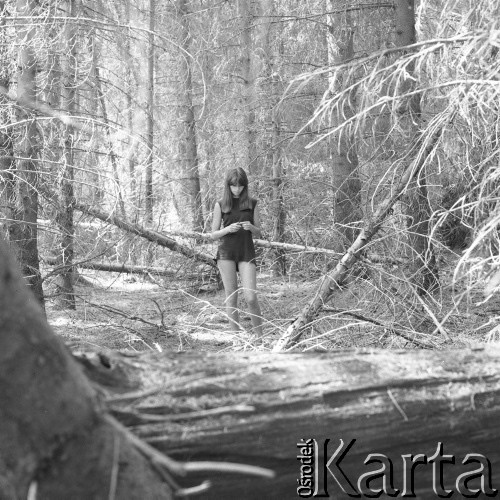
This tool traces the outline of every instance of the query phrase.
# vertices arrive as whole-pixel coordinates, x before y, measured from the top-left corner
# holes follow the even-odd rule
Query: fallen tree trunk
[[[159,267],[146,266],[119,264],[87,261],[73,262],[73,267],[76,267],[106,272],[111,272],[131,274],[136,274],[149,275],[149,274],[165,276],[174,276],[179,274],[178,272]],[[61,259],[57,257],[51,257],[49,256],[44,258],[45,262],[50,265],[57,265],[61,264]]]
[[[130,233],[135,234],[152,242],[200,262],[216,268],[216,263],[214,257],[203,252],[200,252],[165,235],[136,224],[131,223],[113,215],[105,213],[93,208],[80,203],[76,203],[74,208],[86,214],[112,224],[121,229]]]
[[[277,472],[274,479],[256,480],[220,473],[211,489],[203,494],[203,499],[295,499],[302,466],[297,456],[307,449],[302,440],[315,439],[318,447],[316,484],[319,493],[327,491],[331,498],[349,498],[361,490],[366,493],[383,487],[380,463],[364,464],[367,454],[380,453],[378,460],[392,463],[389,482],[402,491],[411,463],[405,462],[404,455],[426,454],[427,462],[414,470],[414,498],[436,498],[435,488],[464,494],[464,485],[456,479],[472,467],[461,464],[468,453],[480,454],[490,461],[491,482],[485,469],[486,485],[500,486],[500,347],[489,345],[487,349],[435,351],[412,350],[392,351],[383,350],[365,351],[350,350],[327,353],[214,353],[110,354],[103,365],[97,356],[94,367],[85,356],[88,374],[107,372],[111,383],[108,403],[116,416],[139,436],[176,459],[234,461],[267,467]],[[454,455],[456,464],[439,465],[440,455]],[[362,474],[378,470],[371,483],[358,482]],[[323,466],[339,447],[344,444],[336,458],[330,465],[331,473]],[[467,488],[481,487],[477,473]],[[433,480],[434,467],[444,467],[440,486],[439,472]],[[332,474],[336,476],[345,491],[338,485]],[[122,389],[133,392],[119,394]]]
[[[273,351],[278,352],[288,349],[295,345],[302,335],[305,326],[311,322],[323,306],[330,300],[334,293],[340,289],[353,266],[361,257],[368,244],[379,230],[391,209],[403,194],[408,184],[419,172],[439,140],[446,124],[444,122],[434,133],[422,150],[418,147],[421,142],[417,141],[413,148],[418,157],[404,170],[398,183],[391,191],[391,195],[381,202],[372,219],[367,221],[354,242],[340,260],[330,274],[325,275],[319,288],[297,317],[274,346]],[[454,116],[452,112],[450,119]]]

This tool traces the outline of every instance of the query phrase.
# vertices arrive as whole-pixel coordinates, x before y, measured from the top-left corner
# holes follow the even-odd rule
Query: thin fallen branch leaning
[[[216,263],[213,256],[196,250],[187,245],[181,243],[170,237],[158,232],[124,220],[111,214],[106,213],[80,203],[75,203],[74,208],[84,213],[114,225],[119,228],[130,233],[135,234],[159,245],[215,268],[216,268]]]
[[[328,312],[332,312],[337,314],[349,316],[359,320],[379,326],[385,328],[389,332],[401,337],[423,349],[436,349],[439,345],[432,342],[428,342],[424,340],[419,340],[409,334],[395,328],[377,320],[354,312],[333,308],[328,307],[324,307],[322,311]]]
[[[320,310],[331,298],[335,290],[339,290],[353,265],[361,258],[363,250],[379,230],[393,206],[403,194],[409,182],[421,169],[438,142],[446,125],[451,121],[456,111],[450,111],[449,118],[436,127],[433,134],[427,141],[425,147],[419,147],[422,141],[416,141],[412,149],[417,153],[416,159],[409,164],[402,174],[398,184],[391,190],[392,194],[382,201],[372,218],[366,222],[355,241],[339,261],[331,274],[325,275],[319,288],[298,316],[274,345],[273,352],[283,351],[294,345],[302,335],[305,326],[310,323]]]
[[[73,267],[78,267],[80,268],[106,272],[111,272],[127,274],[132,274],[170,276],[174,276],[179,273],[174,271],[160,267],[146,266],[134,265],[130,265],[123,263],[110,263],[90,261],[77,261],[72,264]],[[59,257],[48,256],[44,258],[44,262],[50,265],[57,265],[61,262]]]

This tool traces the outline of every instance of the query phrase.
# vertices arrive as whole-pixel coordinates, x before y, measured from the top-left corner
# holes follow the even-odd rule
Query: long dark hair
[[[247,209],[251,208],[251,199],[248,193],[248,178],[246,173],[242,168],[238,167],[229,171],[226,176],[224,186],[224,191],[221,205],[221,209],[223,213],[231,212],[233,198],[230,186],[237,184],[244,187],[239,197],[239,205],[240,209]]]

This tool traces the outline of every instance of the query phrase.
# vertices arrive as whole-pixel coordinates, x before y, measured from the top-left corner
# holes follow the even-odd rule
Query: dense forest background
[[[183,349],[187,346],[222,349],[224,323],[223,300],[213,260],[216,245],[202,236],[211,228],[211,214],[228,168],[243,167],[249,174],[251,195],[259,199],[265,237],[259,244],[259,286],[266,324],[265,349],[356,347],[432,347],[499,341],[500,310],[493,294],[500,281],[498,266],[500,41],[498,1],[490,0],[377,1],[303,0],[168,1],[0,0],[0,213],[3,235],[10,241],[26,278],[54,327],[69,339],[118,347]],[[257,346],[245,337],[227,348]]]

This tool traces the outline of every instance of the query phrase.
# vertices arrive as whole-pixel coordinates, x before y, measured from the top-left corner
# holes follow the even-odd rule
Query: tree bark
[[[179,146],[180,150],[179,154],[183,168],[185,180],[182,184],[182,188],[186,195],[187,204],[190,209],[190,226],[193,231],[203,231],[203,210],[199,170],[197,130],[193,100],[192,64],[191,43],[192,37],[190,32],[189,13],[186,0],[178,0],[177,5],[180,27],[180,45],[182,49],[179,77],[180,77],[181,90],[180,94],[183,98],[179,109],[180,135]]]
[[[204,195],[202,199],[205,213],[210,214],[213,210],[216,194],[210,189],[211,183],[210,181],[217,170],[217,147],[215,143],[217,136],[217,129],[215,121],[216,112],[215,97],[214,93],[211,89],[215,89],[215,57],[212,51],[205,50],[201,56],[201,65],[204,77],[205,86],[207,90],[203,105],[203,110],[198,119],[198,136],[200,139],[200,149],[203,160],[202,164],[204,167],[200,174],[201,178],[204,179],[203,189]],[[217,22],[217,16],[211,13],[209,20],[211,24]]]
[[[133,70],[133,61],[126,68],[126,72],[127,92],[126,96],[127,108],[128,147],[127,157],[130,186],[130,200],[133,206],[136,206],[138,198],[137,186],[136,155],[138,141],[135,135],[136,133],[135,120],[134,116],[136,111],[136,105],[132,97],[137,91],[137,78],[134,78],[135,74]],[[130,26],[131,20],[131,0],[126,0],[124,5],[125,13],[125,23]],[[130,60],[132,59],[131,40],[131,36],[124,36],[124,50]]]
[[[119,171],[116,152],[112,141],[105,97],[102,89],[100,73],[97,58],[97,53],[95,49],[92,50],[93,60],[93,65],[95,81],[95,88],[97,95],[100,104],[103,122],[106,129],[105,134],[107,138],[107,143],[109,158],[111,163],[113,178],[116,185],[115,188],[117,193],[121,216],[126,219],[126,211],[122,187],[119,175]]]
[[[283,192],[284,188],[283,174],[282,127],[282,112],[280,108],[280,102],[283,91],[283,87],[277,66],[278,55],[274,49],[275,31],[273,27],[275,20],[275,7],[274,0],[259,0],[259,6],[258,37],[257,44],[264,68],[262,74],[265,85],[262,85],[264,94],[267,93],[267,115],[266,122],[270,124],[269,137],[269,150],[267,156],[267,161],[271,168],[270,174],[272,181],[271,213],[272,217],[272,239],[277,242],[284,242],[286,215]],[[286,276],[286,255],[284,249],[277,247],[273,253],[272,268],[274,276]]]
[[[74,149],[75,131],[70,123],[62,126],[63,147],[59,177],[59,208],[56,214],[56,222],[60,233],[59,238],[59,244],[64,268],[59,276],[58,283],[58,295],[55,303],[61,308],[72,309],[76,308],[73,284],[73,270],[72,266],[74,255],[74,192],[73,188],[74,178]],[[63,8],[66,19],[62,32],[64,46],[60,56],[62,76],[61,97],[61,107],[70,116],[74,116],[76,109],[76,80],[77,42],[76,34],[77,28],[74,24],[77,13],[77,7],[76,0],[68,0],[63,3]]]
[[[44,307],[44,299],[39,262],[37,221],[38,213],[38,195],[37,191],[38,175],[38,167],[37,163],[39,138],[35,118],[24,107],[18,107],[17,112],[17,118],[19,122],[26,124],[21,131],[14,151],[18,157],[17,162],[16,203],[14,216],[9,228],[10,239],[15,245],[22,272],[40,304]],[[27,101],[36,104],[36,81],[37,63],[33,45],[36,28],[35,24],[28,22],[21,24],[17,30],[17,39],[20,46],[18,61],[17,92],[20,102]],[[33,0],[17,0],[16,9],[19,16],[24,16],[28,18],[33,15],[37,3]]]
[[[327,353],[291,353],[284,355],[265,353],[181,353],[145,354],[132,357],[116,354],[105,357],[108,374],[116,372],[127,385],[116,389],[132,391],[111,396],[110,402],[114,415],[152,445],[177,459],[236,461],[270,468],[277,474],[274,479],[252,479],[223,473],[213,480],[213,487],[202,495],[204,499],[296,499],[300,468],[298,443],[303,439],[314,438],[318,441],[320,464],[324,458],[323,440],[330,439],[326,460],[333,455],[340,442],[356,441],[339,466],[355,485],[361,474],[375,468],[363,463],[369,453],[383,453],[393,462],[395,486],[402,490],[404,477],[402,455],[424,453],[430,458],[435,452],[439,442],[443,443],[445,454],[452,453],[457,459],[455,466],[447,465],[444,469],[444,485],[453,488],[458,474],[466,468],[459,465],[467,453],[481,453],[490,460],[494,483],[498,488],[500,479],[500,454],[496,437],[500,431],[500,348],[492,346],[486,349],[426,351],[418,350],[343,350]],[[433,468],[430,463],[416,474],[415,487],[416,498],[426,499],[435,498],[432,478]],[[330,498],[350,498],[327,472],[327,487]],[[96,369],[86,366],[90,374],[105,370],[97,357]],[[340,475],[334,463],[330,469]],[[323,485],[322,469],[318,474]]]
[[[436,289],[439,285],[438,269],[432,242],[430,236],[430,220],[432,212],[428,197],[426,167],[424,167],[421,172],[410,181],[405,196],[405,204],[407,219],[408,248],[412,256],[413,264],[411,268],[410,280],[414,285],[419,295]],[[405,94],[413,90],[415,86],[412,74],[415,70],[412,62],[407,68],[408,78],[401,83],[400,94],[403,100],[400,106],[401,119],[404,124],[407,142],[411,141],[414,136],[419,133],[419,128],[421,124],[421,109],[420,96],[415,94],[409,98],[405,98]],[[396,44],[400,47],[405,47],[416,43],[415,21],[414,0],[396,0],[395,5],[396,27]]]
[[[242,111],[246,148],[244,160],[249,172],[252,177],[258,174],[258,160],[256,134],[256,113],[257,103],[256,80],[256,68],[253,37],[254,23],[253,0],[238,0],[238,5],[239,15],[241,19],[241,76],[243,84],[243,89],[242,96],[244,105]]]
[[[4,238],[8,236],[8,230],[13,218],[13,213],[15,202],[15,182],[12,170],[15,166],[14,155],[14,143],[12,135],[12,121],[10,115],[8,103],[5,94],[0,94],[0,123],[4,124],[5,129],[0,130],[0,204],[3,208],[2,212],[5,217],[2,221],[1,226]],[[1,15],[0,18],[0,87],[8,89],[12,76],[8,69],[9,54],[7,49],[8,45],[8,38],[6,34],[5,23],[5,15]],[[0,0],[0,13],[5,14],[5,2]]]
[[[171,490],[155,472],[151,464],[132,444],[127,434],[114,425],[103,409],[102,402],[60,339],[50,331],[40,307],[24,284],[4,243],[0,241],[0,422],[0,499],[36,498],[40,500],[70,499],[75,500],[120,498],[125,499],[172,499]]]
[[[335,228],[341,237],[336,239],[340,244],[335,249],[341,251],[354,242],[357,232],[357,227],[362,218],[361,213],[361,184],[358,170],[359,166],[357,148],[354,138],[344,129],[338,134],[328,139],[332,177],[332,185],[336,187],[333,196],[333,207]],[[351,19],[351,12],[347,11],[328,15],[328,30],[327,34],[328,64],[330,66],[341,64],[354,57],[354,42],[355,28]],[[333,115],[331,126],[334,128],[344,121],[352,117],[355,112],[353,108],[356,95],[352,95],[346,104],[342,105],[342,116],[339,111]],[[329,78],[329,92],[334,93],[340,88],[345,88],[351,83],[344,78],[333,79]],[[327,0],[327,10],[330,12],[338,9],[338,2]]]
[[[149,0],[149,23],[148,46],[148,83],[147,106],[147,154],[145,184],[145,221],[148,226],[152,224],[153,220],[153,207],[154,203],[153,180],[154,146],[154,87],[155,65],[155,38],[154,34],[155,30],[156,0]]]

